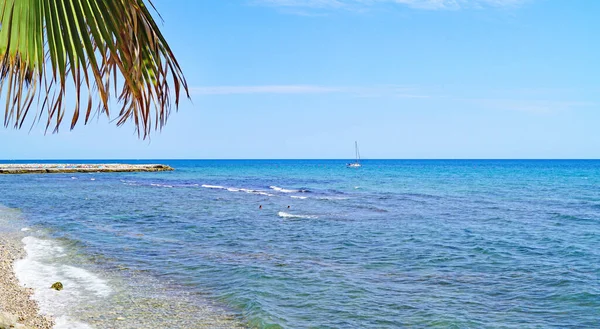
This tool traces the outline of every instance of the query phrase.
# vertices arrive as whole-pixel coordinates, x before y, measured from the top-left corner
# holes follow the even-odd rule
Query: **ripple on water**
[[[552,327],[593,328],[600,317],[598,275],[600,271],[599,234],[600,162],[456,161],[375,161],[352,173],[334,162],[188,161],[174,163],[178,170],[171,173],[106,175],[96,181],[26,177],[18,179],[0,177],[0,194],[11,205],[22,208],[27,218],[27,227],[52,229],[50,236],[62,236],[79,242],[73,246],[101,264],[70,264],[85,269],[105,280],[112,291],[106,302],[117,314],[98,312],[93,304],[77,318],[99,327],[135,327],[135,319],[147,319],[147,327],[190,327],[189,318],[203,318],[202,307],[207,303],[226,318],[232,314],[254,327],[394,328],[403,327],[474,328],[497,327]],[[106,274],[92,269],[114,269]]]

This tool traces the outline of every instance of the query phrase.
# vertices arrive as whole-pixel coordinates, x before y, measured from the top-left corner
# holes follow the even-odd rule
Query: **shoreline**
[[[18,260],[23,259],[26,255],[23,243],[19,240],[21,235],[4,231],[0,238],[0,326],[13,327],[16,329],[26,329],[30,328],[49,329],[53,328],[54,322],[53,317],[42,315],[36,301],[31,298],[33,294],[33,289],[22,286],[19,282],[14,271],[14,263]]]
[[[148,328],[207,328],[224,329],[245,327],[236,317],[218,305],[206,300],[199,304],[190,299],[185,292],[179,293],[148,276],[134,271],[123,277],[111,277],[109,284],[106,278],[70,263],[59,265],[59,271],[72,271],[55,276],[56,264],[47,261],[44,249],[52,250],[51,254],[58,254],[60,259],[63,255],[63,247],[54,240],[35,237],[18,228],[25,223],[13,222],[19,215],[10,214],[3,220],[2,211],[4,207],[0,206],[0,328],[27,329],[46,329],[69,328],[87,329],[96,328],[121,328],[125,329]],[[60,309],[56,308],[57,304],[49,305],[48,301],[52,300],[56,302],[56,298],[47,299],[48,294],[54,295],[54,291],[50,288],[50,284],[57,281],[63,282],[66,287],[57,297],[63,301],[58,303]],[[73,295],[79,299],[79,294],[74,291],[97,298],[81,300],[72,300]],[[100,290],[111,290],[99,297]],[[29,277],[24,280],[23,273]],[[32,278],[32,270],[36,273]]]
[[[46,164],[31,163],[29,164],[0,164],[0,174],[33,174],[56,173],[96,173],[119,172],[148,172],[173,171],[175,168],[161,164],[104,164],[100,163],[96,164],[58,164],[60,163]]]

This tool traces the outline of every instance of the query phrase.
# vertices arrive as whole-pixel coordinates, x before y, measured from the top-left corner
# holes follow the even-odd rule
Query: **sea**
[[[21,284],[33,288],[42,312],[56,317],[56,329],[129,328],[600,328],[600,160],[363,160],[361,168],[347,168],[345,160],[63,160],[58,163],[162,163],[176,168],[171,172],[0,175],[0,232],[18,231],[28,254],[14,266]],[[57,280],[64,284],[62,292],[48,288]]]

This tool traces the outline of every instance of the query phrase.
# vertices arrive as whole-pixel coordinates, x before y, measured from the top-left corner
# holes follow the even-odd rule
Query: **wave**
[[[274,196],[274,195],[265,191],[244,188],[228,187],[218,185],[202,184],[203,185],[195,184],[174,184],[152,183],[141,183],[136,181],[126,180],[120,180],[124,185],[135,186],[147,186],[169,188],[183,188],[196,187],[200,186],[204,188],[220,190],[226,190],[230,192],[243,192],[251,194],[261,195],[268,196]]]
[[[361,209],[363,209],[375,212],[381,213],[385,213],[390,212],[387,210],[382,208],[374,207],[376,206],[364,205],[357,205],[354,207]]]
[[[156,187],[177,188],[197,187],[200,185],[198,184],[193,184],[195,183],[187,184],[175,184],[171,183],[169,184],[157,182],[153,183],[134,181],[136,180],[120,180],[124,185],[133,186],[147,186]]]
[[[251,194],[261,195],[268,196],[273,196],[275,195],[265,192],[265,191],[250,189],[243,188],[227,187],[217,185],[213,185],[203,184],[202,187],[207,188],[213,189],[226,190],[230,192],[243,192]]]
[[[269,188],[279,192],[286,193],[309,193],[310,191],[311,190],[305,189],[287,189],[275,186],[269,186]]]
[[[56,320],[55,329],[67,328],[86,329],[91,327],[86,324],[70,318],[68,311],[86,305],[92,304],[111,295],[112,289],[107,285],[106,281],[95,274],[85,269],[63,263],[68,259],[64,248],[57,241],[45,240],[29,236],[21,239],[25,246],[27,256],[15,262],[14,267],[15,273],[20,283],[25,286],[33,289],[33,298],[37,301],[42,313],[54,316]],[[49,288],[53,283],[59,281],[65,286],[63,290],[59,292]]]
[[[159,187],[164,187],[171,188],[175,187],[173,185],[161,184],[155,183],[151,183],[150,186]]]
[[[214,185],[203,184],[202,186],[201,184],[201,187],[213,189],[226,189],[226,188],[222,186]]]
[[[276,191],[284,193],[296,193],[301,191],[299,190],[295,190],[285,189],[280,187],[274,186],[270,186],[268,187]]]
[[[250,189],[240,188],[239,191],[242,192],[253,194],[268,196],[273,196],[275,195],[262,191],[258,190],[254,190]]]
[[[89,325],[75,320],[67,316],[60,316],[55,319],[55,324],[52,329],[92,329],[94,328]]]
[[[291,198],[300,199],[306,199],[309,197],[303,196],[299,196],[294,195],[290,196]]]
[[[318,217],[319,216],[309,215],[300,215],[292,214],[280,211],[279,213],[278,211],[278,216],[284,218],[293,218],[310,219],[317,219]]]

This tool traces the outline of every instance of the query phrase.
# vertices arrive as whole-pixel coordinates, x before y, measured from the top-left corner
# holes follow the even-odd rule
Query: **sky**
[[[57,134],[45,133],[43,124],[21,130],[0,127],[0,159],[345,159],[354,157],[354,141],[358,141],[362,157],[368,159],[407,159],[600,158],[600,21],[596,17],[600,9],[600,1],[523,0],[153,0],[163,20],[160,25],[183,70],[190,87],[191,100],[183,100],[162,131],[152,133],[150,140],[139,140],[131,123],[118,127],[104,116],[70,131],[67,122]]]

